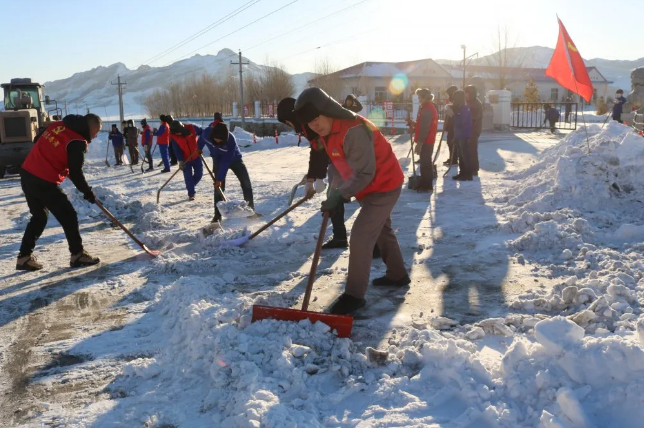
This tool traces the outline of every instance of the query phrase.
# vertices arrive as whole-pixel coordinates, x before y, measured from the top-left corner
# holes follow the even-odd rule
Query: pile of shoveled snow
[[[67,424],[94,419],[99,427],[117,423],[132,426],[182,426],[255,427],[430,426],[452,422],[457,426],[542,427],[603,426],[635,427],[642,423],[643,401],[643,351],[632,334],[587,338],[583,329],[565,318],[542,319],[524,316],[485,320],[476,325],[443,332],[429,327],[396,330],[384,348],[376,350],[333,335],[322,323],[272,321],[250,322],[250,305],[257,303],[279,306],[290,305],[280,294],[267,292],[256,298],[231,292],[228,278],[188,276],[157,290],[154,301],[141,318],[121,331],[103,333],[117,337],[137,337],[140,343],[149,343],[156,351],[131,359],[124,367],[121,375],[105,389],[112,393],[113,405],[97,404],[71,414]],[[103,342],[116,344],[114,349],[101,349],[105,354],[120,353],[123,342],[104,337]],[[92,355],[93,347],[75,346],[74,352]],[[492,363],[490,349],[501,349]]]
[[[534,251],[551,248],[572,249],[596,235],[600,238],[631,242],[643,240],[643,138],[635,134],[632,129],[612,121],[603,131],[597,124],[588,126],[590,154],[588,153],[585,130],[580,129],[563,139],[560,143],[541,154],[541,161],[510,179],[517,183],[507,190],[508,196],[497,201],[508,204],[498,211],[504,215],[503,231],[524,234],[509,243],[513,249]]]

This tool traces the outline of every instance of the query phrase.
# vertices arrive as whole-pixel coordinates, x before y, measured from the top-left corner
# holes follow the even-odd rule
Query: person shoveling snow
[[[212,223],[222,223],[222,209],[227,217],[246,217],[256,215],[254,209],[252,186],[248,172],[235,138],[224,122],[213,123],[205,130],[199,141],[199,148],[203,149],[204,145],[208,146],[213,161],[215,178],[215,211]],[[245,202],[237,201],[226,201],[224,194],[226,176],[230,168],[238,179],[242,188]]]

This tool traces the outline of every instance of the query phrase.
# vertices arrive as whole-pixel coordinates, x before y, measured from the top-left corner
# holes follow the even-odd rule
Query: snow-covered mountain
[[[239,69],[237,65],[231,65],[231,61],[237,62],[238,54],[230,49],[223,49],[215,55],[199,55],[162,67],[141,66],[135,70],[131,70],[121,63],[113,64],[107,67],[100,66],[88,71],[76,73],[68,78],[45,83],[45,92],[53,99],[67,101],[68,113],[84,113],[87,108],[100,115],[109,117],[118,115],[117,76],[120,75],[122,81],[127,83],[124,88],[124,108],[126,116],[139,116],[145,114],[141,101],[151,92],[164,86],[173,81],[183,80],[192,76],[198,77],[204,73],[219,76],[237,76]],[[293,81],[298,93],[306,86],[306,82],[313,77],[313,73],[293,74]],[[260,72],[268,66],[258,64],[243,56],[243,61],[249,63],[244,67],[245,72]]]
[[[599,58],[585,59],[586,66],[595,66],[607,80],[614,82],[611,86],[629,91],[631,87],[630,77],[630,73],[632,69],[643,65],[644,58],[640,58],[635,60],[610,60]],[[522,65],[522,67],[539,68],[546,68],[550,61],[554,51],[553,48],[538,46],[531,47],[517,47],[508,49],[508,55]],[[482,65],[490,65],[495,64],[494,58],[494,54],[473,59],[471,64]],[[460,60],[436,60],[441,64],[459,64]]]

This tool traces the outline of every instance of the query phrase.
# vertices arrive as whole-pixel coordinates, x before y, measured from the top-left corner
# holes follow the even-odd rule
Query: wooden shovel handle
[[[95,200],[95,204],[110,218],[110,220],[116,224],[131,238],[140,246],[143,247],[144,245],[141,241],[136,238],[127,228],[112,215],[112,213],[107,210],[102,204],[99,200]]]
[[[204,165],[212,179],[215,186],[217,180],[207,163],[205,159],[201,153],[200,156]],[[225,202],[229,200],[227,198],[221,189],[220,187],[216,187],[216,188]]]
[[[254,238],[262,232],[278,221],[300,205],[309,199],[313,197],[313,193],[312,195],[308,195],[304,197],[291,206],[281,213],[276,217],[263,226],[257,231],[250,235],[249,240]]]
[[[321,251],[329,218],[329,212],[325,211],[323,216],[323,220],[321,226],[318,237],[310,271],[307,286],[303,300],[302,308],[303,312],[307,310],[314,282]]]

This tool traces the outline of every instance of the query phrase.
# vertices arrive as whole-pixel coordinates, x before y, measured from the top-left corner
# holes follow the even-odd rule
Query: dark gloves
[[[96,200],[96,196],[91,187],[90,186],[88,190],[84,195],[84,199],[88,201],[89,203],[94,204]]]
[[[348,201],[343,197],[338,189],[331,189],[329,192],[326,200],[322,202],[321,207],[321,211],[327,211],[331,212],[335,210],[339,205]]]

